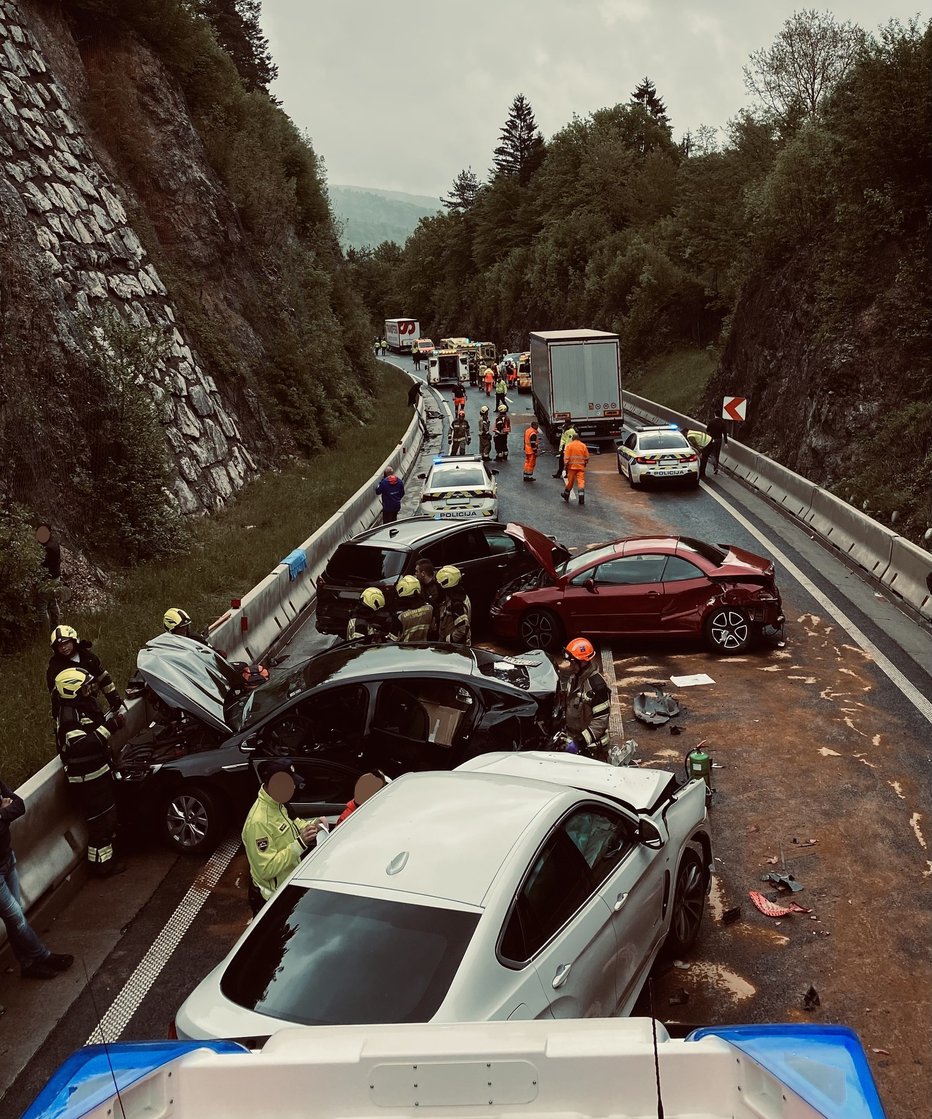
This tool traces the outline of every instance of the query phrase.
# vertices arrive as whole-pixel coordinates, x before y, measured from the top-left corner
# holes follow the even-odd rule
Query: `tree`
[[[670,125],[665,104],[657,94],[656,88],[651,80],[646,76],[631,95],[632,102],[644,105],[656,120],[665,125]]]
[[[516,178],[521,186],[526,186],[543,160],[545,151],[543,138],[537,126],[533,111],[525,96],[519,93],[513,100],[507,119],[500,133],[500,144],[495,148],[493,175]]]
[[[278,69],[272,60],[267,39],[262,33],[260,20],[261,0],[197,0],[197,6],[200,13],[210,24],[220,44],[233,61],[245,87],[250,90],[268,92],[268,88],[278,75]]]
[[[481,187],[480,181],[470,166],[460,171],[453,183],[449,195],[441,200],[443,206],[453,213],[464,213],[472,208],[478,197]]]
[[[855,62],[865,40],[864,32],[849,21],[837,23],[832,13],[805,9],[788,19],[771,47],[751,54],[749,65],[743,68],[746,88],[758,98],[769,115],[785,123],[793,124],[816,114]]]

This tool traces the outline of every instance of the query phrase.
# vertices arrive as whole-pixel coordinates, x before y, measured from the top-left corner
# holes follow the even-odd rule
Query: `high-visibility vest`
[[[564,464],[567,469],[578,470],[584,470],[588,464],[589,456],[589,452],[587,446],[581,441],[575,438],[566,446],[564,453]]]
[[[532,455],[537,453],[538,445],[538,430],[530,426],[525,430],[524,449],[526,455]]]

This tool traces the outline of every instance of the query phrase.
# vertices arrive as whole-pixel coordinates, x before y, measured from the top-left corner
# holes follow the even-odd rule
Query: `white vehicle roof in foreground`
[[[470,771],[511,776],[525,780],[545,781],[622,800],[638,811],[648,811],[674,776],[668,771],[645,768],[620,767],[577,755],[537,751],[492,753],[481,755],[460,765],[455,772]]]
[[[386,787],[336,829],[332,836],[303,861],[292,881],[306,885],[325,882],[398,891],[480,907],[501,866],[530,823],[554,799],[567,796],[567,788],[491,773],[432,772],[406,774]]]
[[[801,1025],[727,1027],[672,1040],[662,1025],[643,1018],[548,1021],[500,1021],[476,1024],[309,1027],[280,1030],[258,1051],[240,1050],[230,1042],[198,1043],[192,1052],[171,1042],[155,1043],[129,1060],[130,1046],[118,1044],[81,1050],[63,1079],[61,1069],[23,1119],[107,1119],[118,1113],[132,1119],[170,1112],[175,1119],[253,1119],[274,1113],[277,1119],[374,1119],[387,1116],[445,1119],[450,1116],[531,1119],[560,1119],[602,1116],[611,1119],[641,1119],[662,1114],[671,1119],[883,1119],[884,1114],[863,1049],[855,1035],[844,1027]]]

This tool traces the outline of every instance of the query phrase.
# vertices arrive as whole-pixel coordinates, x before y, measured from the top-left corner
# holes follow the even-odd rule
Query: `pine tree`
[[[453,213],[463,213],[471,209],[477,199],[481,186],[477,176],[469,166],[458,174],[447,197],[441,199],[442,204]]]
[[[536,123],[532,108],[523,94],[518,94],[513,101],[506,121],[500,132],[500,143],[495,149],[493,174],[516,179],[523,186],[527,184],[541,163],[545,154],[544,141]]]
[[[632,102],[643,104],[656,120],[665,125],[670,125],[665,104],[657,94],[656,88],[649,78],[645,77],[631,95]]]
[[[201,15],[208,20],[220,44],[233,61],[243,83],[248,90],[268,92],[268,88],[278,75],[278,69],[272,60],[267,39],[262,33],[260,20],[261,0],[197,0],[197,7]]]

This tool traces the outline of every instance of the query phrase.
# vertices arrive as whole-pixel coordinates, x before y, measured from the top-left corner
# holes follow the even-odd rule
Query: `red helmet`
[[[596,654],[596,650],[590,641],[583,637],[578,637],[569,641],[565,649],[566,654],[573,659],[582,662],[589,662],[593,660]]]

